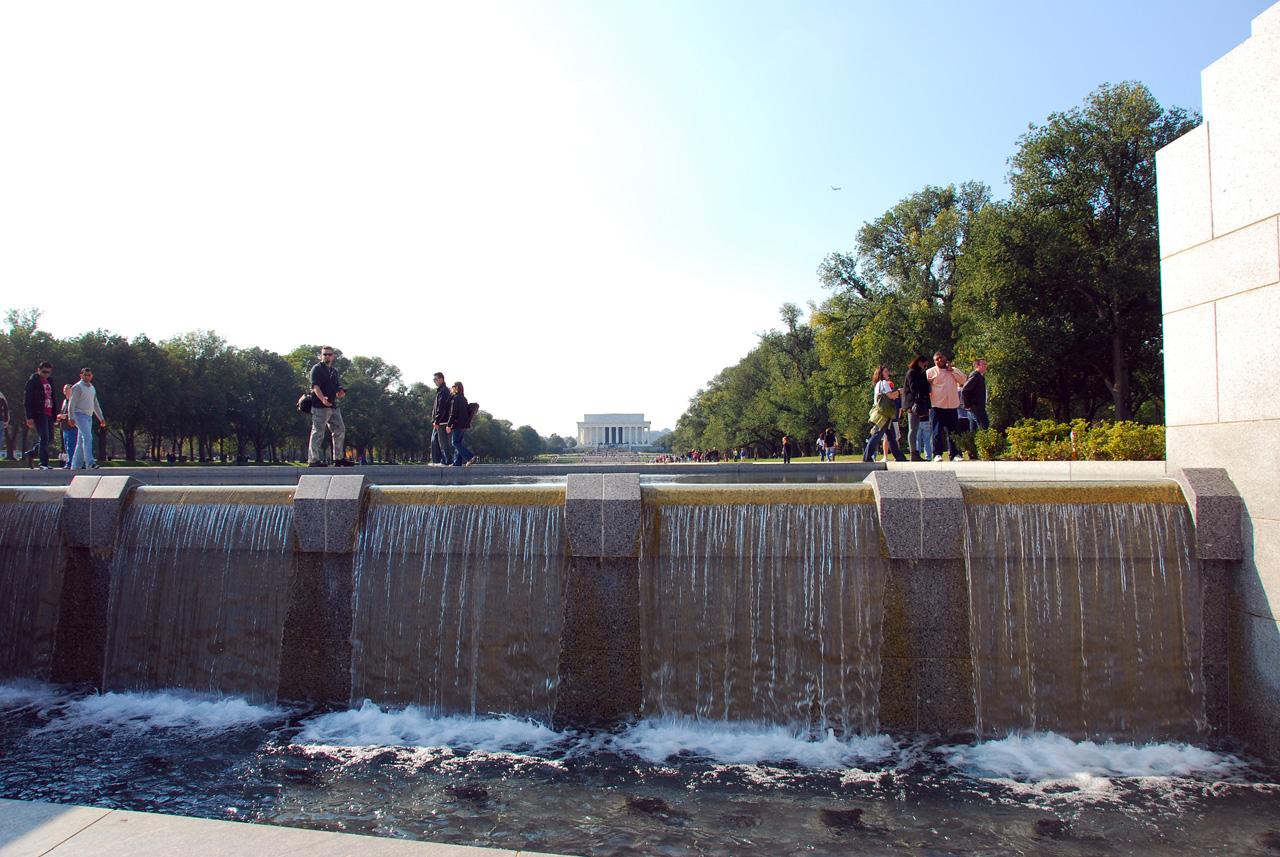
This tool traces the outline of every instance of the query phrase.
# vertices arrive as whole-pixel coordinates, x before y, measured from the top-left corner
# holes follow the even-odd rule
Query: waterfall
[[[49,679],[62,588],[64,555],[61,523],[63,488],[49,490],[28,489],[13,497],[0,497],[0,590],[5,596],[0,601],[0,677]]]
[[[417,704],[444,713],[514,713],[549,718],[554,710],[565,569],[563,506],[525,506],[401,503],[370,506],[357,548],[354,592],[352,691],[354,700],[368,699],[385,704]]]
[[[841,735],[877,732],[885,563],[881,556],[876,507],[867,504],[661,505],[646,514],[641,582],[643,704],[645,716],[688,716],[721,721],[762,721],[820,732],[830,727]]]
[[[126,690],[181,688],[241,695],[255,701],[274,700],[278,683],[288,575],[292,554],[292,506],[286,503],[254,502],[245,490],[228,491],[222,503],[146,502],[146,488],[140,488],[125,512],[113,566],[105,675],[106,688]],[[200,489],[201,496],[216,492],[212,489]]]
[[[971,638],[978,731],[981,736],[1002,735],[1014,730],[1054,731],[1082,737],[1164,738],[1195,735],[1205,724],[1200,668],[1201,634],[1199,567],[1193,558],[1191,524],[1186,506],[1172,503],[973,504],[967,508],[966,557],[970,589]]]

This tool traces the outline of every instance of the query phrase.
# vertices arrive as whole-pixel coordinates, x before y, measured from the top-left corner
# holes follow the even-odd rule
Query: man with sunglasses
[[[40,469],[49,471],[49,448],[51,443],[55,416],[61,408],[55,400],[56,388],[51,380],[52,364],[48,361],[43,361],[27,382],[24,393],[24,406],[28,428],[35,428],[37,433],[37,443],[31,452],[39,451]]]
[[[338,373],[332,366],[336,351],[330,346],[322,346],[320,355],[322,360],[312,367],[310,374],[314,403],[312,407],[312,425],[308,467],[326,467],[322,458],[326,427],[332,435],[334,466],[354,466],[354,462],[345,459],[345,427],[338,405],[338,399],[346,394],[345,388],[341,386]]]

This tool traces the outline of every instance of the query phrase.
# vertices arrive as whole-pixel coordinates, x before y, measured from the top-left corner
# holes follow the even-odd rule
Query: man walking
[[[71,387],[68,399],[68,414],[76,427],[77,440],[70,463],[71,469],[99,469],[93,457],[93,441],[92,420],[96,415],[101,427],[105,427],[106,423],[97,398],[96,390],[92,384],[93,372],[89,367],[82,367],[80,374],[80,381]]]
[[[59,412],[54,400],[54,387],[50,377],[52,372],[52,364],[48,361],[41,362],[36,371],[27,382],[24,393],[24,408],[28,428],[35,428],[37,433],[37,441],[31,452],[39,451],[40,469],[49,471],[49,447],[51,443],[55,415]]]
[[[453,462],[454,450],[450,432],[444,429],[449,423],[452,395],[442,372],[436,372],[433,377],[436,390],[431,412],[431,421],[432,429],[430,443],[432,464],[448,466]]]
[[[985,376],[987,369],[987,361],[983,358],[979,358],[974,361],[974,369],[970,374],[961,391],[961,404],[969,412],[971,420],[981,429],[989,429],[989,421],[986,409],[987,391]]]
[[[336,353],[331,346],[323,346],[321,350],[321,360],[311,368],[310,378],[315,399],[312,409],[312,424],[308,467],[326,467],[322,459],[322,447],[327,427],[332,436],[334,466],[354,466],[354,462],[347,460],[344,454],[345,427],[338,405],[338,399],[346,395],[346,390],[341,386],[338,372],[331,367]]]
[[[930,402],[931,442],[935,462],[943,461],[942,450],[949,449],[951,461],[959,458],[959,451],[951,437],[958,431],[958,409],[960,405],[959,389],[967,380],[965,374],[951,366],[947,355],[939,352],[934,355],[934,366],[927,371],[926,376],[930,384]]]

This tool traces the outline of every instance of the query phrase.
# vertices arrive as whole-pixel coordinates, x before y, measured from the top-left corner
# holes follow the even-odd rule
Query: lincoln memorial
[[[651,423],[645,420],[643,414],[618,414],[586,414],[583,421],[578,422],[578,444],[586,446],[643,446],[649,444]]]

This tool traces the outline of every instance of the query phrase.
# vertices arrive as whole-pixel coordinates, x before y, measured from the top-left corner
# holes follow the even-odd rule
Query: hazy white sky
[[[1199,71],[1249,37],[1249,23],[1270,0],[1099,0],[1079,3],[673,2],[140,3],[0,4],[0,309],[39,306],[43,328],[62,338],[97,328],[160,339],[198,328],[215,330],[237,346],[279,350],[321,341],[397,364],[409,383],[441,370],[495,415],[551,433],[572,434],[583,412],[644,411],[656,428],[672,427],[692,394],[778,322],[779,305],[823,297],[815,272],[825,253],[851,249],[858,226],[924,185],[983,180],[1004,196],[1005,161],[1028,124],[1074,106],[1102,82],[1142,80],[1164,105],[1200,109]]]

